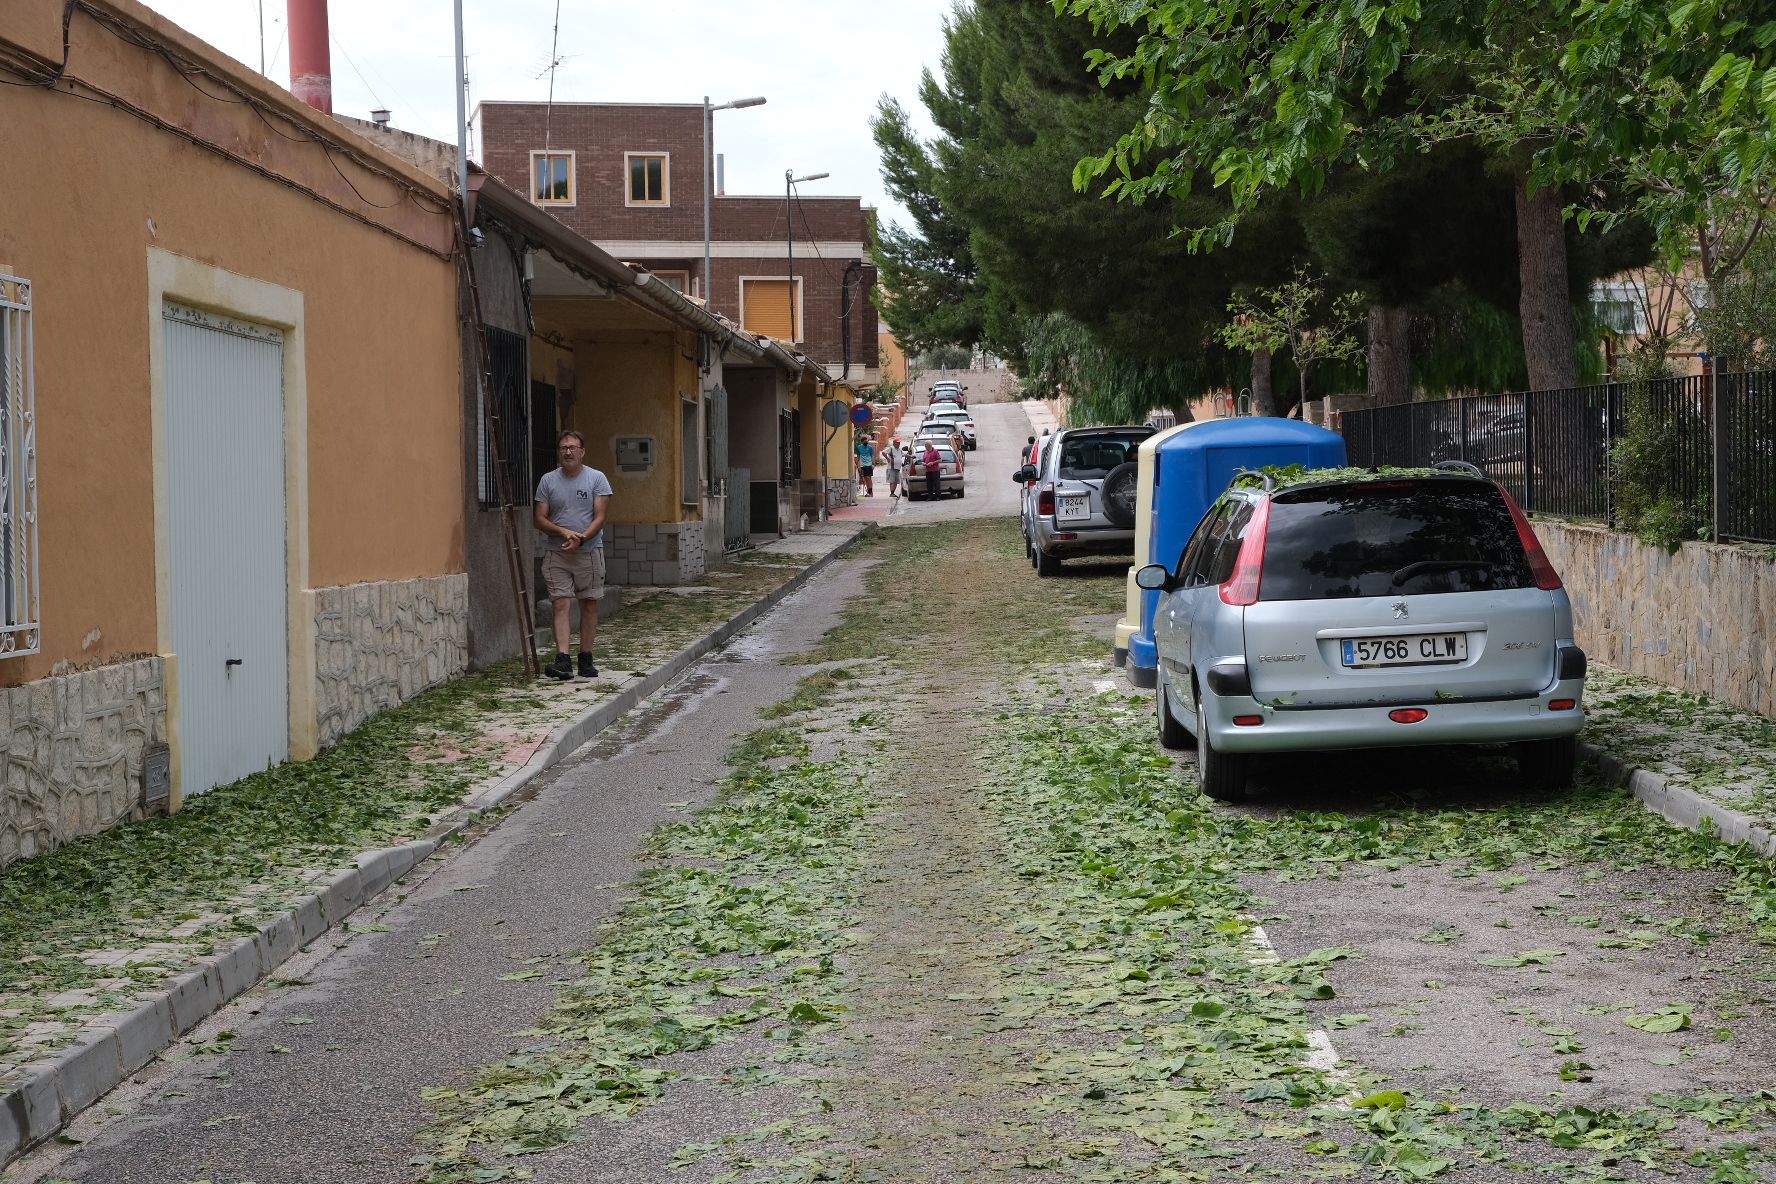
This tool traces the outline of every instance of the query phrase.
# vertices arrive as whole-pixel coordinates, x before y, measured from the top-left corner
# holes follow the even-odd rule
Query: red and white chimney
[[[332,114],[330,44],[328,26],[328,0],[287,0],[287,11],[291,91],[298,99],[325,113]]]

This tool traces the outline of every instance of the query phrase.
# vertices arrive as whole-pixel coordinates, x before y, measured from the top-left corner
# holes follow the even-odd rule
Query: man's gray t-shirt
[[[596,497],[611,496],[613,491],[608,479],[602,472],[584,465],[576,476],[569,478],[558,468],[542,476],[536,491],[535,502],[547,506],[547,516],[551,522],[575,532],[583,532],[592,522],[596,509]],[[563,541],[559,536],[544,534],[545,545],[558,549]],[[602,548],[602,530],[581,547]]]

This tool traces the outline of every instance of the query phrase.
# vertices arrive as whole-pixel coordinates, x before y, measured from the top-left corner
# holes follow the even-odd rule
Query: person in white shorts
[[[543,673],[563,681],[575,677],[575,667],[568,657],[571,605],[576,599],[580,607],[580,645],[577,670],[579,677],[594,678],[599,675],[592,656],[598,628],[598,599],[604,590],[605,564],[602,534],[613,489],[605,474],[584,464],[585,441],[578,432],[564,431],[558,439],[559,467],[543,476],[536,490],[533,523],[542,534],[545,548],[542,570],[545,587],[551,600],[556,654]]]

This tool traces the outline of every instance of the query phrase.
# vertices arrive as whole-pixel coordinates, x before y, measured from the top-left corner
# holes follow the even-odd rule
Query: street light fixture
[[[790,316],[790,340],[792,344],[799,340],[798,327],[796,321],[796,305],[794,283],[795,276],[793,262],[793,186],[800,183],[827,178],[831,174],[825,171],[796,177],[791,170],[786,169],[786,217],[788,276],[788,296]]]
[[[712,116],[715,111],[753,107],[763,105],[768,101],[762,96],[749,97],[718,105],[712,105],[707,94],[703,101],[703,150],[705,170],[703,201],[703,214],[704,264],[702,278],[704,298],[710,310],[714,311],[714,293],[711,274],[711,197],[714,185],[711,139]]]

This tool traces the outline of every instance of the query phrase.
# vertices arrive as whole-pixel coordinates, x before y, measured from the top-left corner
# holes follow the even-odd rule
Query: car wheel
[[[1522,785],[1528,790],[1555,790],[1571,788],[1574,780],[1577,758],[1577,737],[1556,738],[1516,743],[1512,748],[1519,770]]]
[[[956,497],[960,499],[961,498],[965,497],[965,489],[960,489],[956,491]]]
[[[1101,483],[1100,492],[1100,503],[1104,516],[1118,528],[1127,529],[1134,525],[1137,502],[1138,464],[1132,460],[1121,464],[1110,470]]]
[[[1218,752],[1213,748],[1206,720],[1206,713],[1199,693],[1196,715],[1196,732],[1199,782],[1204,793],[1215,800],[1232,803],[1244,801],[1248,795],[1249,757],[1245,754],[1231,754]]]
[[[1162,748],[1173,750],[1185,749],[1189,738],[1188,732],[1170,709],[1165,677],[1162,671],[1158,674],[1155,691],[1158,740]]]
[[[1038,548],[1035,552],[1034,561],[1037,573],[1041,577],[1050,577],[1057,576],[1062,568],[1062,561],[1059,557],[1050,555],[1042,551]]]

